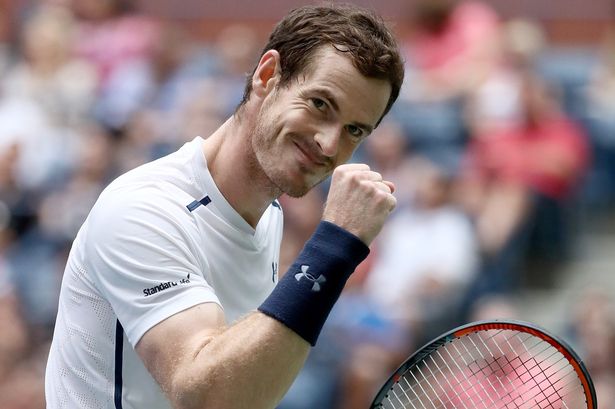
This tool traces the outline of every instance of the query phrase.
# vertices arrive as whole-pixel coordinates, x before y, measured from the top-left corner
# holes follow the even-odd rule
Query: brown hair
[[[381,18],[370,11],[351,5],[325,5],[321,6],[305,6],[293,10],[277,24],[261,54],[272,49],[280,53],[281,75],[280,85],[287,84],[307,69],[315,52],[322,46],[329,45],[348,55],[355,67],[366,77],[387,80],[393,88],[382,117],[388,112],[398,96],[403,81],[404,71],[396,40]],[[240,108],[248,101],[252,88],[252,75],[247,80]]]

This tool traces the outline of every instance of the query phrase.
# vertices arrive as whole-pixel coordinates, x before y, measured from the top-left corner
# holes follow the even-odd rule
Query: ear
[[[275,50],[268,50],[261,58],[259,62],[252,78],[252,88],[254,93],[258,96],[263,97],[270,93],[275,87],[279,81],[281,68],[280,63],[280,54]]]

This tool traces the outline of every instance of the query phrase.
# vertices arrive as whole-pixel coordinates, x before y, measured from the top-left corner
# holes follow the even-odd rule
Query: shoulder
[[[192,162],[193,151],[192,144],[187,144],[179,150],[154,161],[142,165],[121,175],[110,184],[101,194],[93,209],[93,213],[101,213],[116,218],[128,212],[135,212],[145,215],[165,214],[166,216],[183,218],[190,215],[186,206],[193,201],[197,190]]]
[[[111,185],[100,196],[92,211],[93,217],[102,216],[106,221],[118,220],[128,220],[134,217],[138,217],[143,220],[152,219],[162,219],[175,220],[179,222],[192,220],[187,206],[193,200],[190,195],[177,186],[167,181],[139,181],[118,185]]]
[[[91,244],[95,244],[98,250],[108,246],[118,250],[129,242],[137,245],[136,241],[166,247],[173,243],[184,247],[197,239],[199,232],[193,216],[187,207],[193,199],[185,190],[170,181],[144,177],[138,172],[123,175],[108,186],[102,193],[89,214],[87,222],[87,235],[95,240],[87,240]]]

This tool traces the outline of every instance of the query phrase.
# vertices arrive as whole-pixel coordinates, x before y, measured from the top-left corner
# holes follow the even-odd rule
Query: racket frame
[[[548,343],[560,352],[570,363],[577,375],[583,387],[589,409],[597,409],[597,403],[595,389],[589,373],[583,362],[573,349],[562,339],[533,324],[518,320],[488,320],[469,323],[451,330],[427,343],[408,358],[393,374],[380,390],[369,409],[379,409],[383,407],[382,402],[395,384],[409,369],[418,364],[443,345],[456,339],[477,331],[498,330],[512,330],[527,333],[537,337]]]

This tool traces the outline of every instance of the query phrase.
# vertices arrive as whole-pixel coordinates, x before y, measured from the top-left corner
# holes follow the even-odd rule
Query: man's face
[[[293,197],[300,197],[331,174],[335,167],[346,162],[359,144],[373,129],[384,111],[391,92],[391,86],[387,81],[365,77],[353,66],[349,58],[329,47],[325,47],[314,54],[311,66],[288,84],[275,89],[263,99],[252,141],[252,147],[257,163],[276,189]]]

